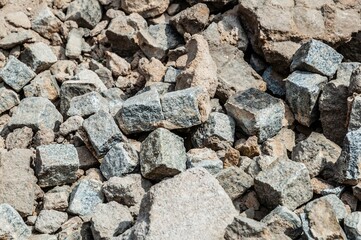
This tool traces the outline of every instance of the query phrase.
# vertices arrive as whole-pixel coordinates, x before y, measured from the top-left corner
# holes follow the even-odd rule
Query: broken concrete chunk
[[[0,79],[3,80],[3,81],[17,92],[18,92],[29,82],[36,76],[35,72],[32,71],[29,67],[19,60],[12,56],[11,55],[8,61],[5,66],[1,69],[0,70]]]
[[[1,87],[3,88],[0,88],[0,114],[9,110],[20,103],[19,97],[14,91],[4,88],[6,87]]]
[[[122,133],[119,129],[115,122],[113,118],[110,114],[103,111],[100,111],[83,121],[83,126],[95,151],[98,157],[104,156],[111,148],[114,145],[124,140],[125,138]]]
[[[249,135],[256,135],[261,143],[262,142],[278,133],[282,127],[282,120],[285,114],[285,108],[283,102],[279,99],[272,97],[272,96],[257,89],[251,88],[251,89],[235,94],[228,100],[225,106],[229,115],[234,118],[238,126]]]
[[[216,174],[222,170],[223,168],[223,163],[218,157],[216,152],[208,148],[194,148],[196,149],[192,149],[187,152],[187,168],[200,167],[202,167],[209,171],[212,174]]]
[[[280,159],[272,163],[265,169],[258,174],[255,179],[255,189],[261,203],[270,208],[274,208],[280,205],[285,206],[292,210],[305,203],[311,199],[313,194],[309,174],[307,169],[304,164],[295,162],[288,160],[282,160]]]
[[[298,49],[293,57],[292,62],[290,67],[291,71],[300,70],[307,71],[320,74],[328,77],[332,77],[336,72],[344,57],[331,47],[325,44],[320,41],[312,39],[303,45]]]
[[[168,130],[163,128],[159,128],[154,131],[142,142],[140,154],[140,162],[141,172],[144,177],[148,179],[157,180],[161,180],[167,177],[171,177],[180,173],[186,170],[186,163],[187,159],[186,152],[183,139],[176,135],[172,133]]]
[[[46,233],[50,234],[55,232],[60,228],[62,224],[68,220],[68,216],[67,213],[54,210],[42,210],[37,218],[35,225],[35,229],[40,232],[42,233]]]
[[[169,68],[168,66],[166,73],[164,77],[164,82],[167,83],[176,83],[176,79],[179,74],[180,74],[181,70],[179,70],[175,68],[170,66]]]
[[[2,223],[0,226],[0,236],[5,239],[15,239],[24,240],[29,239],[30,235],[31,235],[31,231],[28,227],[24,222],[20,215],[18,214],[14,208],[13,208],[8,204],[0,204],[0,222]]]
[[[13,25],[13,26],[17,27],[21,27],[27,29],[31,28],[31,23],[28,17],[24,12],[18,11],[19,12],[14,12],[10,13],[5,16],[6,21]]]
[[[70,197],[68,212],[79,215],[84,216],[88,215],[93,213],[95,209],[98,204],[103,203],[104,196],[101,190],[102,184],[100,181],[94,180],[89,180],[83,179],[78,184],[73,190]]]
[[[29,83],[31,84],[26,85],[23,89],[25,97],[43,97],[49,99],[50,101],[54,101],[58,99],[60,90],[59,86],[54,76],[52,75],[51,75],[50,71],[45,71],[40,73]]]
[[[80,27],[83,27],[91,29],[95,27],[100,21],[102,17],[102,10],[100,4],[97,0],[77,0],[70,3],[67,9],[67,13],[66,18],[68,20],[73,20],[77,22]]]
[[[50,145],[45,145],[37,147],[36,152],[35,168],[36,174],[38,178],[38,185],[42,187],[46,187],[66,184],[75,182],[77,178],[76,173],[79,167],[79,160],[78,155],[76,149],[73,145],[69,144],[54,144]]]
[[[104,157],[101,163],[100,168],[103,175],[106,179],[110,179],[110,178],[115,176],[120,177],[132,172],[133,172],[138,165],[139,164],[139,160],[137,151],[131,145],[127,143],[117,143],[112,147]]]
[[[24,50],[20,56],[21,61],[25,63],[29,66],[30,66],[33,71],[37,73],[49,69],[53,63],[54,64],[57,60],[57,58],[49,46],[44,43],[40,42],[35,43],[31,44],[26,44]]]
[[[91,115],[100,111],[109,112],[108,103],[106,99],[101,96],[98,92],[91,92],[83,95],[72,98],[70,102],[70,106],[67,112],[67,116],[76,116],[87,117]]]
[[[8,124],[8,127],[11,129],[20,128],[26,126],[31,128],[36,131],[40,129],[41,125],[42,126],[55,130],[63,121],[63,118],[56,108],[48,99],[40,97],[27,97],[29,98],[24,98],[14,112],[13,115]]]
[[[318,99],[320,95],[323,88],[328,81],[327,77],[321,76],[322,75],[306,72],[296,71],[286,78],[286,98],[292,111],[295,115],[295,119],[300,123],[305,126],[309,126],[318,119],[319,116]]]

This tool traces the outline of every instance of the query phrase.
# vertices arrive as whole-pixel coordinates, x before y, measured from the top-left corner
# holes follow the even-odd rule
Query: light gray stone
[[[344,222],[344,226],[345,232],[348,238],[349,239],[353,239],[357,240],[361,239],[361,212],[352,212],[345,218]]]
[[[298,143],[294,148],[292,152],[292,160],[298,162],[304,163],[308,170],[311,178],[312,178],[318,175],[325,169],[332,169],[334,164],[340,156],[341,152],[341,148],[336,144],[326,138],[323,134],[312,132],[310,136],[306,139]]]
[[[131,237],[138,238],[142,236],[148,239],[171,239],[175,240],[182,239],[206,239],[210,240],[223,239],[225,227],[230,224],[237,213],[231,201],[216,179],[204,169],[200,168],[193,168],[170,179],[161,182],[152,187],[143,199],[139,216],[131,232]]]
[[[79,167],[79,162],[78,155],[76,149],[73,145],[69,144],[53,144],[49,145],[43,145],[36,148],[35,171],[38,178],[38,185],[42,187],[46,187],[66,184],[75,182],[77,178],[76,173]]]
[[[187,158],[183,139],[180,137],[172,133],[168,130],[163,128],[159,128],[150,134],[149,134],[147,138],[142,142],[140,154],[140,162],[141,172],[144,177],[149,179],[156,180],[161,180],[167,177],[171,177],[180,173],[186,170],[186,164]]]
[[[81,55],[83,48],[83,32],[78,29],[72,29],[69,33],[67,40],[66,48],[65,50],[65,54],[68,58],[75,59],[79,58]]]
[[[31,235],[31,231],[28,227],[24,222],[20,215],[18,214],[14,208],[13,208],[8,204],[0,204],[0,237],[4,239],[15,239],[24,240],[29,239],[30,235]]]
[[[292,111],[294,114],[297,121],[303,125],[309,126],[319,118],[319,114],[318,99],[320,95],[323,88],[328,81],[327,77],[318,74],[300,71],[296,71],[287,77],[286,82],[286,98]]]
[[[124,140],[125,138],[121,131],[120,131],[113,118],[110,114],[103,111],[100,111],[83,121],[83,126],[93,147],[98,157],[104,156],[111,148],[114,145]]]
[[[344,57],[331,47],[317,40],[312,39],[304,44],[297,50],[292,59],[292,62],[290,67],[291,71],[298,70],[302,70],[320,74],[324,75],[328,77],[332,77],[336,72]]]
[[[223,169],[223,163],[218,157],[216,152],[208,148],[196,148],[189,150],[187,153],[187,168],[202,167],[209,171],[212,174],[216,174]]]
[[[38,130],[42,126],[55,130],[63,121],[63,118],[56,108],[48,99],[40,97],[30,97],[28,98],[24,98],[14,112],[13,115],[8,124],[9,129],[13,129],[18,128],[26,126],[31,128],[34,130]]]
[[[68,8],[67,9],[67,14],[66,16],[67,20],[73,20],[77,22],[80,27],[83,27],[91,29],[95,27],[100,21],[102,18],[102,10],[100,4],[97,0],[76,0],[69,4]]]
[[[91,228],[92,234],[95,240],[106,239],[111,238],[120,234],[121,234],[132,225],[133,219],[127,207],[119,204],[119,203],[113,201],[105,204],[98,204],[95,209],[91,219]],[[111,212],[111,217],[108,216]]]
[[[3,81],[17,92],[18,92],[29,82],[33,79],[36,75],[31,69],[22,62],[12,56],[11,55],[8,61],[5,66],[1,69],[0,70],[0,79],[3,80]]]
[[[68,217],[67,213],[54,210],[42,210],[37,218],[35,225],[35,229],[40,232],[42,233],[46,233],[50,234],[55,232],[60,228],[63,223],[67,221]]]
[[[232,146],[234,142],[235,128],[235,122],[233,118],[225,114],[216,112],[212,112],[209,116],[208,120],[198,128],[192,136],[192,142],[194,146],[199,148],[202,147],[207,147],[211,148],[215,150],[223,149],[228,146]]]
[[[253,186],[253,178],[241,169],[237,167],[231,167],[224,169],[221,171],[215,176],[216,178],[232,200],[234,200],[242,196],[242,194],[246,192],[249,188]]]
[[[18,32],[10,33],[0,40],[0,48],[6,49],[10,49],[18,45],[22,44],[26,42],[31,42],[33,38],[33,34],[29,31],[20,31]]]
[[[272,96],[257,89],[251,88],[251,89],[235,94],[229,99],[225,105],[228,114],[235,119],[237,125],[248,135],[256,135],[260,143],[275,135],[282,129],[282,120],[285,115],[285,108],[283,102],[279,99],[272,97]]]
[[[54,34],[55,34],[59,32],[62,25],[62,22],[55,16],[50,8],[45,4],[43,4],[35,15],[32,20],[32,29],[44,37],[48,39],[52,39]]]
[[[33,137],[33,133],[32,129],[27,127],[22,127],[24,128],[19,128],[14,130],[13,132],[9,133],[6,139],[6,147],[8,150],[17,149],[26,149],[31,144]]]
[[[166,73],[164,77],[164,82],[167,83],[176,83],[176,79],[179,74],[180,74],[181,70],[179,70],[171,66],[170,65],[167,69]]]
[[[109,112],[108,103],[106,99],[101,96],[98,92],[91,92],[83,95],[72,98],[70,102],[70,106],[67,112],[68,117],[69,116],[77,116],[86,117],[95,113],[102,110],[102,111]]]
[[[41,42],[37,42],[37,43],[30,44],[26,44],[25,47],[24,51],[21,53],[20,57],[21,61],[27,64],[34,72],[38,73],[48,69],[57,61],[57,57],[56,56],[51,49],[47,44]]]
[[[256,176],[254,184],[256,192],[259,198],[260,202],[269,208],[274,208],[280,205],[288,207],[291,211],[310,200],[313,195],[312,188],[308,171],[304,164],[286,160],[280,159],[273,162]]]
[[[25,97],[43,97],[49,99],[50,101],[54,101],[58,99],[60,90],[59,86],[54,76],[51,75],[50,71],[45,71],[40,73],[29,83],[31,84],[26,85],[23,89]]]
[[[306,204],[306,209],[309,208],[311,208],[313,203],[314,204],[317,203],[319,201],[324,201],[324,200],[330,203],[332,209],[335,214],[335,215],[339,221],[341,221],[347,216],[348,212],[345,205],[339,197],[336,196],[338,195],[333,194],[329,194],[322,197],[316,199]]]
[[[102,182],[95,180],[87,180],[85,179],[80,181],[76,187],[73,190],[70,197],[69,204],[68,212],[74,214],[84,216],[88,215],[93,213],[95,209],[98,204],[103,203],[104,199],[104,196],[101,190],[102,186]]]
[[[137,151],[133,148],[131,144],[125,143],[117,143],[112,147],[104,157],[100,165],[100,169],[103,175],[106,179],[110,179],[110,178],[115,176],[120,177],[132,172],[133,172],[139,163],[139,159]]]
[[[72,116],[74,117],[69,117],[65,122],[60,125],[59,132],[61,135],[65,136],[72,132],[74,132],[80,129],[80,128],[83,124],[84,119],[80,116]]]
[[[3,87],[1,88],[0,89],[0,114],[9,110],[20,103],[20,100],[18,95],[13,91],[4,87]]]

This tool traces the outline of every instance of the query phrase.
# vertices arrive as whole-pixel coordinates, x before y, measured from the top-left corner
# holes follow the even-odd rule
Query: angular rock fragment
[[[107,60],[106,65],[112,72],[112,73],[115,77],[124,76],[128,75],[130,71],[131,66],[130,65],[126,60],[118,56],[117,54],[108,51],[105,53]]]
[[[36,174],[38,178],[38,185],[42,187],[46,187],[66,184],[75,182],[77,178],[76,173],[79,167],[79,162],[78,155],[76,149],[73,145],[69,144],[53,144],[51,145],[45,145],[37,147],[36,157],[35,164],[35,168]]]
[[[99,112],[93,115],[88,118],[83,122],[83,126],[96,153],[98,157],[104,156],[111,148],[115,144],[125,139],[125,138],[121,131],[120,131],[113,118],[110,114],[103,111],[99,111]]]
[[[20,103],[19,96],[13,91],[3,87],[1,88],[0,89],[0,114],[9,110]]]
[[[67,213],[54,210],[42,210],[37,218],[35,225],[35,229],[40,232],[42,233],[46,233],[50,234],[56,232],[61,226],[68,218],[68,217]]]
[[[48,99],[51,101],[57,100],[59,96],[60,89],[54,76],[51,75],[50,71],[45,71],[40,73],[29,83],[31,84],[26,85],[23,89],[25,97],[43,97]]]
[[[65,185],[60,187],[58,186],[50,190],[46,193],[45,194],[43,200],[43,209],[50,210],[52,209],[61,211],[65,211],[68,207],[68,201],[70,193],[71,190],[69,186]]]
[[[5,66],[1,69],[0,70],[0,79],[3,80],[3,81],[17,92],[18,92],[29,82],[33,79],[36,75],[31,69],[22,62],[12,56],[11,55],[8,61]]]
[[[361,217],[361,213],[359,212],[352,212],[345,218],[344,222],[344,226],[345,232],[349,240],[350,239],[359,239],[361,236],[361,229],[360,225]]]
[[[91,115],[100,111],[109,112],[108,103],[106,99],[101,96],[98,92],[91,92],[80,96],[77,96],[71,99],[69,108],[67,112],[67,116],[76,116],[87,117]]]
[[[77,149],[79,160],[79,168],[82,169],[86,170],[93,167],[97,167],[99,165],[99,161],[95,158],[89,149],[85,146],[79,146],[81,147],[77,147]]]
[[[336,144],[326,138],[323,134],[312,132],[310,136],[305,140],[298,143],[293,150],[292,155],[292,160],[298,162],[304,163],[308,170],[311,178],[312,178],[320,174],[325,168],[332,169],[334,164],[337,160],[341,153],[341,148]]]
[[[121,8],[126,12],[130,14],[131,13],[137,13],[144,17],[145,18],[154,17],[159,15],[165,12],[167,9],[170,1],[168,0],[121,0]]]
[[[29,239],[30,235],[31,235],[31,231],[28,227],[24,222],[20,215],[18,214],[14,208],[13,208],[8,204],[0,204],[0,222],[2,223],[0,226],[0,234],[1,238],[6,239],[15,239],[24,240]]]
[[[85,179],[80,181],[76,187],[73,190],[70,197],[69,204],[68,212],[79,215],[83,216],[88,215],[93,213],[95,209],[98,204],[103,203],[104,196],[101,190],[102,183],[96,180],[87,180]]]
[[[256,156],[259,156],[261,152],[260,146],[258,144],[258,139],[256,136],[252,136],[247,139],[241,139],[236,141],[235,144],[235,149],[239,151],[241,156],[246,156],[250,158],[252,158]]]
[[[24,50],[20,56],[21,61],[25,63],[29,66],[30,66],[33,71],[37,73],[49,69],[53,63],[54,64],[57,60],[56,56],[52,51],[50,47],[44,43],[40,42],[36,43],[30,44],[26,44]]]
[[[285,206],[292,210],[305,203],[311,199],[313,194],[309,174],[307,169],[304,164],[295,162],[288,160],[284,160],[280,159],[272,163],[265,169],[256,176],[254,184],[257,194],[261,203],[270,208],[274,208],[280,205]]]
[[[18,128],[26,126],[31,128],[34,130],[38,130],[42,126],[44,126],[51,129],[55,129],[63,122],[63,118],[56,108],[48,99],[40,97],[27,97],[29,98],[24,98],[14,112],[13,115],[8,124],[9,129],[13,129]]]
[[[6,36],[0,40],[0,48],[6,49],[10,49],[18,45],[22,44],[26,42],[31,42],[33,38],[33,34],[29,31],[21,31],[19,32],[11,33]]]
[[[35,202],[36,180],[33,169],[31,167],[31,159],[33,156],[33,151],[26,149],[15,149],[5,153],[0,153],[1,164],[0,169],[0,203],[9,203],[21,215],[25,217],[33,214]],[[0,216],[4,216],[1,213]]]
[[[77,0],[75,1],[74,1],[70,4],[69,5],[67,9],[67,14],[66,16],[67,20],[73,20],[77,22],[80,27],[90,28],[91,29],[95,27],[100,21],[102,17],[102,10],[100,4],[97,0]]]
[[[228,224],[230,224],[237,213],[231,201],[227,195],[214,177],[205,170],[201,168],[193,168],[169,180],[165,180],[151,188],[143,200],[140,214],[131,232],[130,236],[136,238],[142,236],[151,239],[206,239],[213,240],[223,238],[224,230]],[[172,212],[171,216],[168,212]]]
[[[31,23],[28,17],[24,12],[18,11],[19,12],[15,12],[9,13],[9,14],[5,16],[6,21],[15,26],[16,27],[21,27],[27,29],[31,28]]]
[[[66,48],[65,50],[65,54],[68,58],[75,59],[76,59],[80,57],[83,49],[83,32],[78,29],[72,29],[69,34],[67,40]]]
[[[284,77],[274,71],[272,67],[268,67],[263,73],[262,77],[267,84],[267,89],[273,93],[274,94],[280,96],[284,96],[286,93]]]
[[[212,174],[216,174],[222,170],[223,168],[223,163],[218,157],[216,152],[208,148],[194,148],[196,149],[192,149],[187,152],[187,168],[200,167],[202,167],[209,171]]]
[[[133,172],[138,165],[139,164],[139,160],[137,151],[131,145],[127,143],[117,143],[112,147],[104,157],[100,165],[100,169],[103,175],[106,179],[110,179],[110,178],[115,176],[120,177],[132,172]]]
[[[327,77],[321,76],[322,75],[307,72],[295,71],[291,75],[287,77],[286,84],[286,98],[292,111],[295,115],[295,119],[300,123],[305,126],[309,126],[318,119],[319,114],[318,99],[320,95],[323,88],[328,81]]]
[[[228,114],[235,119],[237,125],[242,128],[243,131],[249,135],[256,135],[261,143],[262,142],[278,133],[282,127],[282,120],[285,114],[285,108],[283,102],[279,99],[275,98],[268,94],[256,89],[252,88],[251,89],[235,94],[229,99],[225,105]]]
[[[33,133],[32,129],[27,127],[22,127],[24,128],[18,128],[13,131],[14,132],[9,133],[6,139],[6,147],[8,150],[17,149],[25,149],[31,144],[33,137]]]
[[[192,142],[195,147],[208,147],[216,150],[223,149],[228,146],[232,146],[234,141],[235,127],[235,122],[232,117],[222,113],[212,112],[209,116],[208,120],[198,128],[192,136]]]
[[[359,95],[355,95],[357,96],[353,96],[348,99],[352,101],[351,106],[348,108],[352,108],[349,110],[348,127],[348,131],[353,131],[358,129],[361,127],[360,110],[361,96]]]
[[[302,45],[299,49],[298,49],[293,57],[290,68],[291,68],[291,71],[300,70],[307,71],[324,75],[328,77],[332,77],[336,72],[343,58],[344,57],[331,47],[319,41],[313,39]]]
[[[32,29],[44,37],[48,39],[52,39],[54,34],[58,33],[60,30],[62,23],[53,13],[50,8],[48,8],[45,4],[40,6],[40,8],[32,20]]]
[[[183,139],[176,135],[172,133],[168,130],[163,128],[159,128],[150,134],[149,134],[147,138],[142,142],[140,154],[140,162],[141,172],[143,176],[148,179],[157,180],[161,180],[167,177],[171,177],[180,173],[186,170],[186,164],[187,158]]]
[[[127,229],[130,227],[133,221],[133,218],[130,213],[128,208],[113,201],[105,204],[98,204],[95,209],[91,219],[91,229],[94,239],[104,239],[113,237],[123,233]],[[111,212],[111,218],[108,216]]]

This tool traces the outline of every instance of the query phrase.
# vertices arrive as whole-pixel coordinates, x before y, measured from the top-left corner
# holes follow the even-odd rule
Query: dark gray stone
[[[73,190],[70,197],[68,212],[76,215],[85,216],[93,213],[95,209],[98,204],[103,203],[104,199],[104,196],[101,190],[102,186],[102,182],[95,180],[89,180],[85,179],[80,181],[76,187]]]
[[[137,151],[131,145],[127,143],[118,143],[112,147],[105,156],[101,162],[100,169],[103,175],[106,179],[110,179],[110,178],[115,176],[120,177],[132,172],[133,172],[138,165],[139,164],[139,160]]]
[[[26,126],[33,129],[34,131],[39,130],[42,126],[54,130],[63,122],[63,118],[56,108],[48,99],[40,97],[29,97],[22,100],[14,112],[7,126],[11,129],[20,128]]]
[[[97,0],[76,0],[69,4],[69,5],[67,9],[67,14],[66,16],[67,20],[73,20],[77,22],[80,27],[83,27],[91,29],[95,27],[100,21],[102,17],[102,10],[100,4]]]
[[[332,77],[336,72],[344,57],[331,47],[325,44],[320,41],[312,39],[303,45],[297,50],[292,59],[291,65],[290,67],[291,71],[302,70],[311,72],[321,74],[328,77]]]
[[[280,205],[288,207],[291,211],[312,199],[313,193],[308,170],[307,169],[304,164],[280,159],[273,162],[256,176],[254,184],[255,190],[259,198],[260,202],[269,208],[274,208]]]
[[[55,34],[59,32],[62,25],[62,22],[55,16],[50,8],[45,4],[43,4],[39,10],[35,15],[32,20],[32,29],[38,33],[42,36],[48,39],[52,39],[54,35]]]
[[[163,128],[159,128],[154,131],[142,142],[140,154],[140,162],[141,172],[143,176],[148,179],[157,180],[161,180],[167,177],[171,177],[177,174],[186,170],[186,164],[187,158],[183,140],[182,138],[172,133],[168,130]]]
[[[71,99],[69,108],[67,112],[67,116],[77,116],[86,117],[100,111],[109,112],[108,103],[106,99],[101,96],[98,92],[91,92],[81,95],[82,96],[77,96]]]
[[[348,125],[348,131],[354,131],[360,128],[361,126],[361,95],[356,95],[351,97],[348,99],[352,101],[351,108],[349,112]]]
[[[0,114],[9,110],[20,103],[19,97],[14,91],[4,88],[6,87],[1,87],[3,88],[0,88]]]
[[[286,93],[284,77],[282,76],[278,73],[274,71],[272,67],[268,67],[263,73],[262,77],[263,79],[267,84],[267,89],[273,93],[273,94],[278,96],[282,96],[286,95]]]
[[[38,73],[48,69],[57,61],[57,57],[56,56],[51,49],[47,44],[40,42],[36,42],[38,43],[29,44],[25,45],[25,50],[21,53],[20,57],[21,61],[27,64],[34,72]]]
[[[166,55],[169,49],[173,49],[179,45],[183,43],[183,39],[173,27],[169,24],[158,24],[156,25],[152,25],[147,29],[141,30],[138,34],[139,45],[141,49],[148,58],[154,57],[158,59],[163,59]]]
[[[37,147],[36,152],[35,167],[35,171],[38,178],[38,185],[42,187],[47,187],[66,184],[75,182],[77,178],[76,173],[79,167],[79,160],[78,155],[76,149],[73,145],[69,144],[53,144],[49,145],[44,145]]]
[[[292,111],[294,114],[297,121],[303,125],[309,126],[318,119],[319,116],[318,99],[320,95],[323,88],[328,81],[327,77],[318,74],[306,72],[296,71],[287,77],[286,82],[286,98]]]
[[[104,156],[111,148],[112,146],[121,141],[125,138],[122,133],[119,129],[115,122],[113,118],[110,114],[103,111],[99,111],[99,112],[93,115],[88,118],[83,122],[83,126],[96,153],[98,157]]]
[[[30,235],[31,235],[31,231],[28,227],[24,222],[20,215],[18,214],[14,208],[13,208],[8,204],[0,204],[0,223],[1,221],[0,230],[0,234],[1,238],[6,239],[14,239],[25,240],[29,239]]]
[[[285,115],[285,108],[283,102],[279,99],[272,97],[272,96],[257,89],[251,88],[251,89],[235,94],[229,99],[225,105],[228,114],[235,119],[237,125],[248,135],[256,135],[261,143],[262,142],[275,135],[282,129],[282,121]]]
[[[22,62],[12,56],[11,55],[8,61],[5,66],[1,69],[0,70],[0,79],[3,80],[3,81],[17,92],[18,92],[29,82],[36,76],[35,72],[34,72],[27,66]]]

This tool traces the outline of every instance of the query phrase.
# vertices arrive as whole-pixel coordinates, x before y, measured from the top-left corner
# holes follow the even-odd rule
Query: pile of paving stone
[[[64,240],[79,239],[165,240],[308,239],[361,239],[361,145],[361,1],[263,0],[257,1],[241,0],[0,0],[0,239]]]

